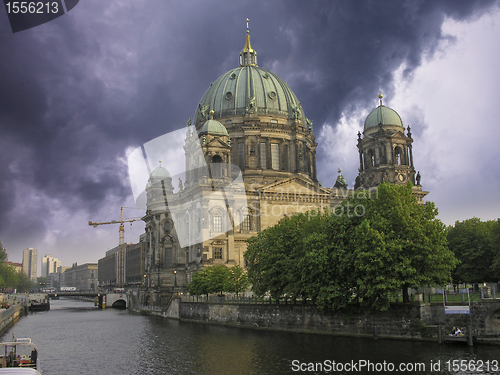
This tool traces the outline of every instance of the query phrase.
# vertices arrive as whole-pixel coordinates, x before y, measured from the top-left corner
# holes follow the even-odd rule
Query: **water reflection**
[[[344,363],[367,359],[373,363],[424,363],[427,369],[421,374],[458,374],[453,371],[447,371],[443,364],[449,360],[498,360],[498,346],[439,345],[435,343],[388,340],[359,339],[355,338],[254,330],[190,323],[132,314],[122,310],[108,309],[102,312],[88,302],[61,299],[52,303],[51,311],[34,313],[22,319],[3,336],[3,340],[9,339],[13,333],[18,337],[31,337],[40,350],[40,359],[45,375],[74,374],[218,374],[291,374],[294,361],[301,363],[322,363],[326,360]],[[430,364],[441,361],[441,371],[430,371]],[[461,374],[493,374],[495,371],[466,371]],[[344,375],[353,372],[335,372]]]

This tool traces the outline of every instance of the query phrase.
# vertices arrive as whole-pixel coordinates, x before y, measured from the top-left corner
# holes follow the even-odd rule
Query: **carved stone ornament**
[[[256,104],[256,100],[255,97],[249,97],[248,100],[248,104],[246,108],[246,113],[248,114],[252,114],[257,112]]]
[[[201,114],[204,119],[207,120],[209,119],[208,106],[209,105],[205,105],[201,107]]]

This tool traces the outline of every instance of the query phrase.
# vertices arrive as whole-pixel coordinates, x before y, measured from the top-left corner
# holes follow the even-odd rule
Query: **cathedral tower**
[[[413,160],[413,151],[412,146],[413,140],[410,127],[405,130],[401,118],[397,112],[390,108],[383,105],[382,101],[383,95],[379,93],[380,105],[367,116],[364,125],[363,137],[358,131],[359,171],[356,181],[355,189],[361,188],[368,189],[373,188],[382,183],[387,182],[401,185],[410,182],[414,185],[414,192],[420,201],[428,192],[423,192],[420,183],[420,174],[415,171]]]

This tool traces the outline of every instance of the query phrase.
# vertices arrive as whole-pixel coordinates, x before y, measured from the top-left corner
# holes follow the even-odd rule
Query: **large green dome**
[[[381,105],[374,109],[367,117],[364,124],[364,130],[376,127],[380,125],[388,125],[404,127],[402,121],[398,113],[392,109],[381,104]]]
[[[284,81],[275,74],[267,70],[254,65],[243,65],[224,74],[213,83],[206,92],[201,100],[195,115],[195,122],[197,126],[207,120],[210,110],[214,110],[213,119],[249,114],[267,115],[272,116],[305,120],[301,105],[296,96]]]

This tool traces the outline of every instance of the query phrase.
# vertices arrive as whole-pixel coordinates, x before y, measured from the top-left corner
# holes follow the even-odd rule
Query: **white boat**
[[[39,363],[38,352],[38,348],[33,344],[29,338],[19,338],[9,342],[0,342],[0,375],[6,375],[10,374],[15,375],[41,375],[41,371]]]

